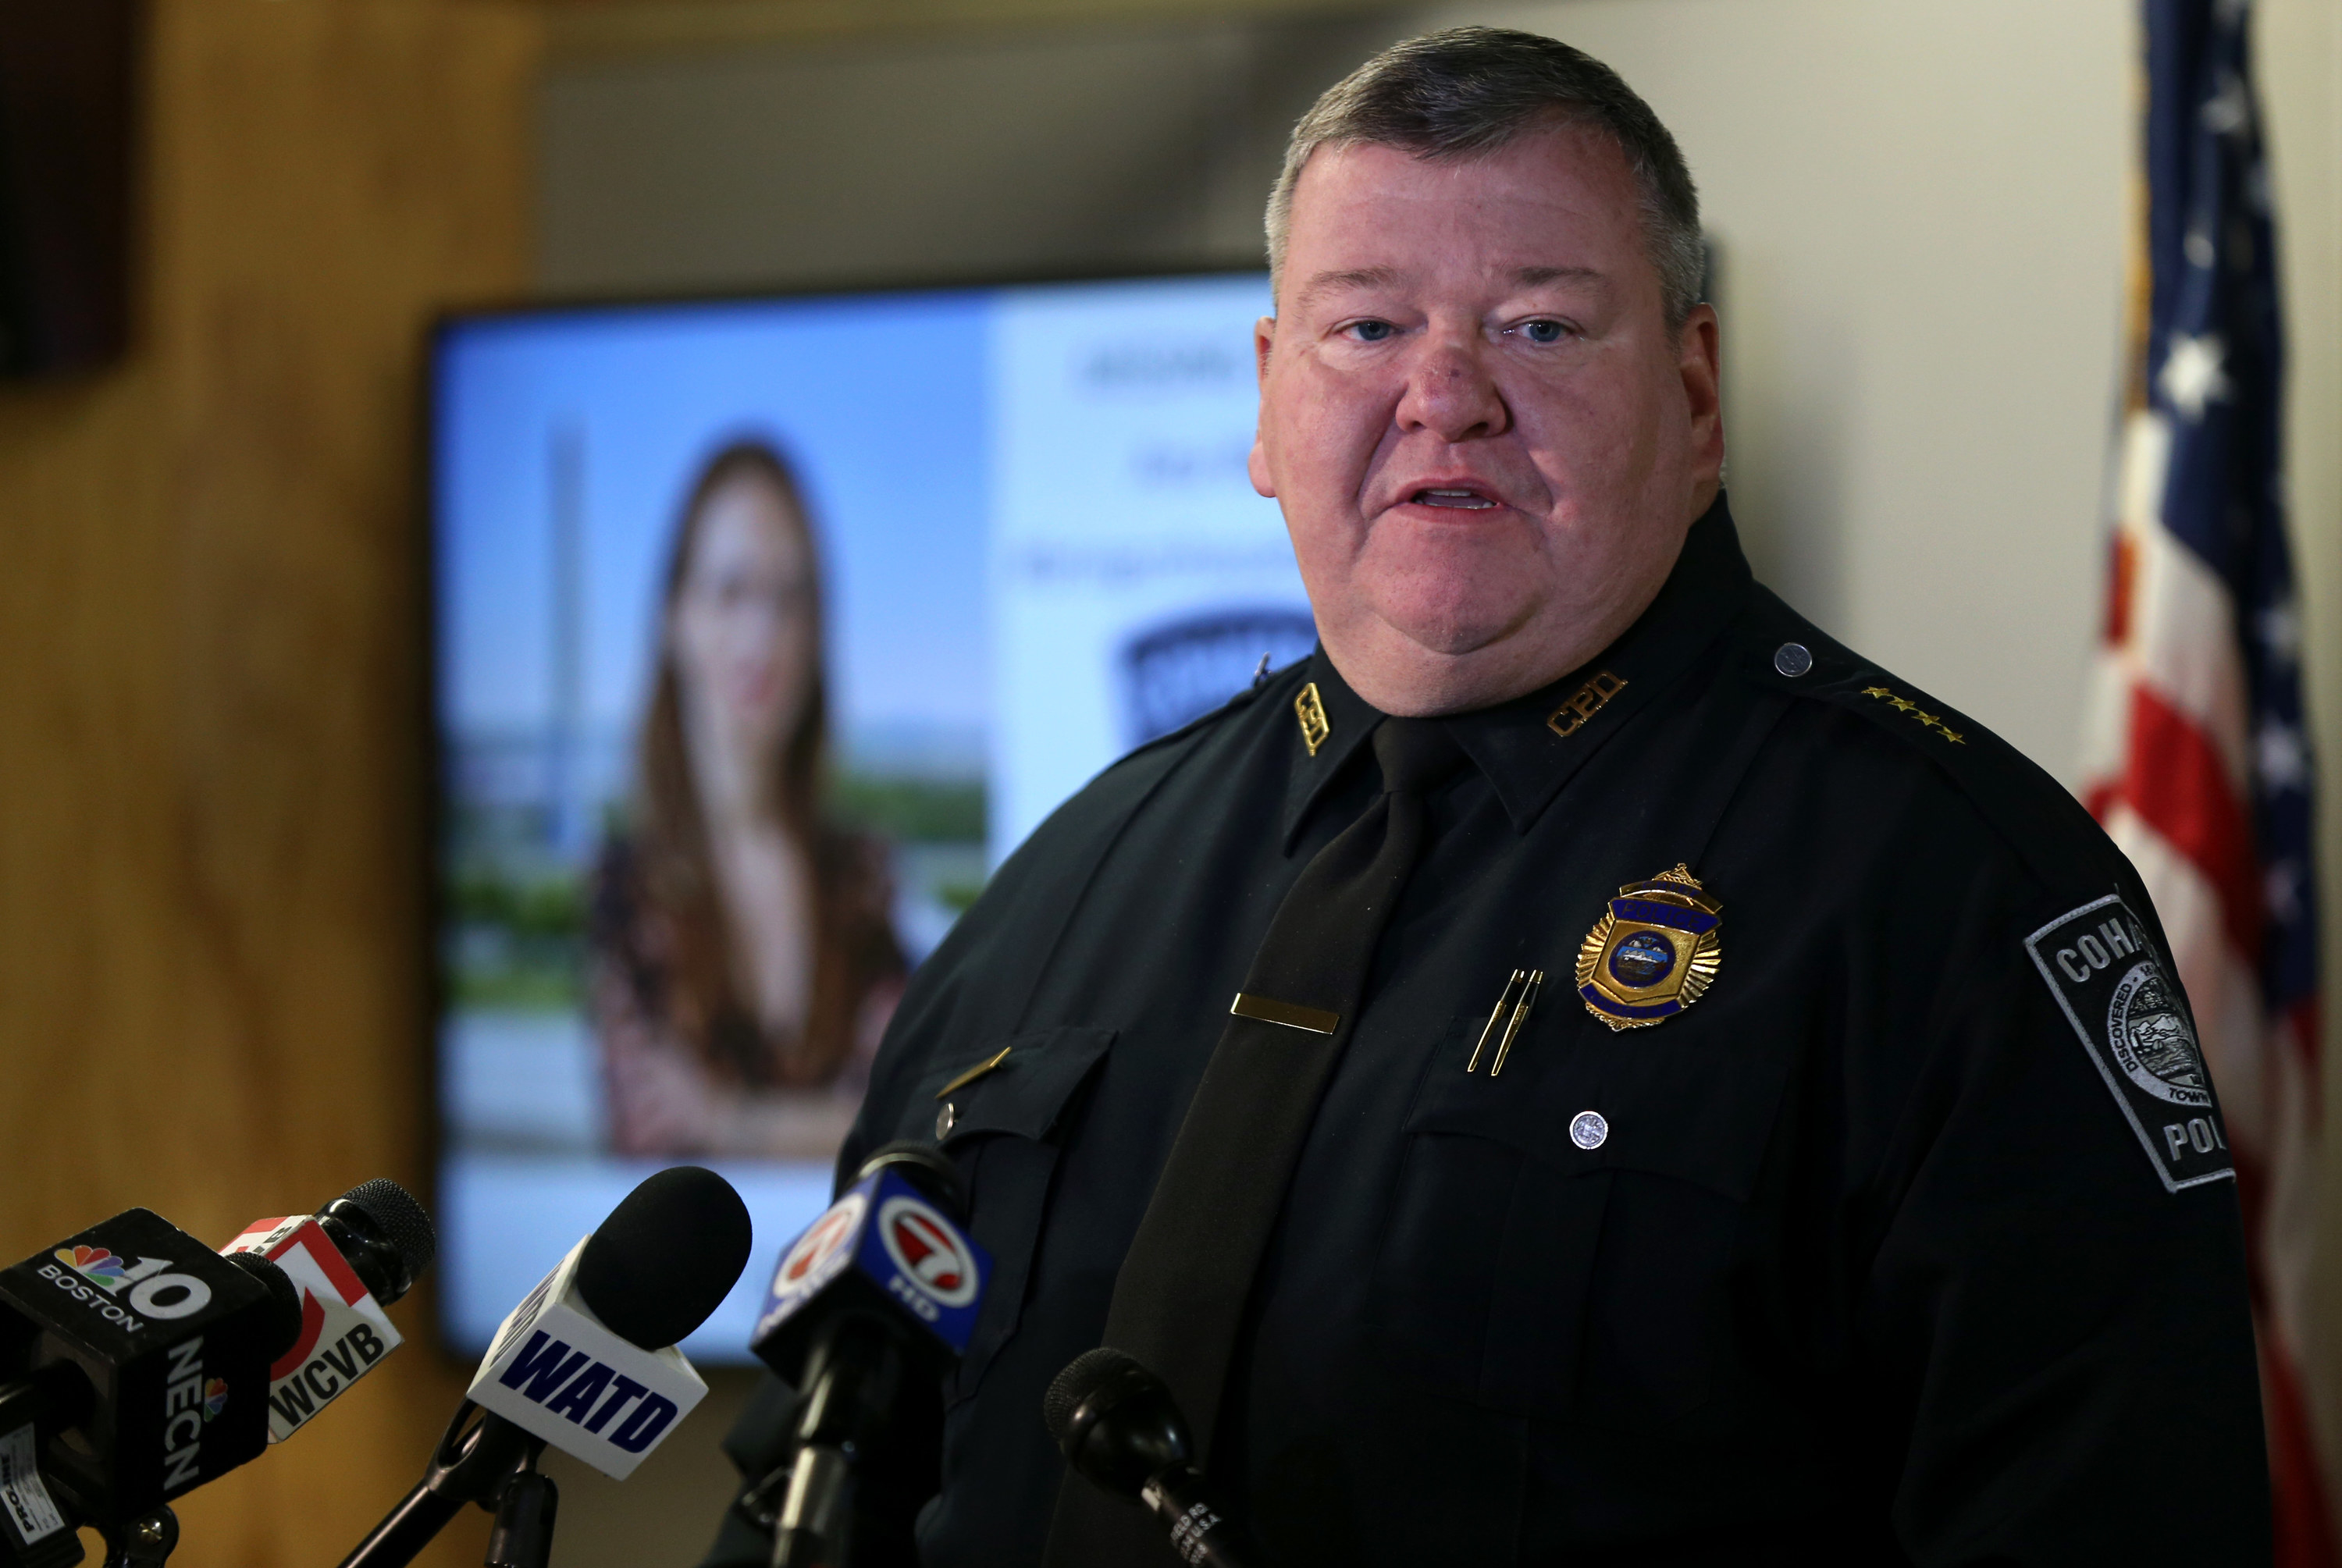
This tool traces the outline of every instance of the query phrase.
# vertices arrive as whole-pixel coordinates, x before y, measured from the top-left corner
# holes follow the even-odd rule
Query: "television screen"
[[[646,1174],[672,1163],[706,1164],[729,1177],[753,1211],[756,1252],[740,1286],[685,1348],[706,1361],[744,1360],[754,1312],[782,1246],[821,1209],[877,1042],[908,978],[1006,854],[1059,803],[1127,749],[1178,727],[1314,644],[1307,607],[1276,506],[1253,493],[1245,472],[1256,404],[1249,331],[1268,303],[1265,275],[1248,275],[540,311],[457,318],[435,338],[432,431],[442,995],[437,1032],[442,1327],[453,1347],[482,1351],[506,1311]]]

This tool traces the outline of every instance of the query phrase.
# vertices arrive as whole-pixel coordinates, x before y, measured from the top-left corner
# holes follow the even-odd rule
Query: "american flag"
[[[2301,1372],[2316,1199],[2319,1035],[2312,771],[2300,684],[2301,622],[2287,541],[2280,438],[2282,347],[2269,185],[2248,61],[2249,0],[2145,0],[2144,198],[2131,283],[2132,355],[2112,485],[2115,515],[2105,633],[2086,732],[2085,800],[2142,873],[2173,945],[2231,1134],[2250,1249],[2281,1568],[2331,1568],[2337,1556]]]

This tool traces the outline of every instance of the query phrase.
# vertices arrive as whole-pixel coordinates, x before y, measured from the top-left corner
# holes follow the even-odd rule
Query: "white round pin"
[[[1570,1123],[1569,1134],[1574,1144],[1582,1150],[1590,1152],[1603,1146],[1609,1130],[1606,1118],[1596,1112],[1589,1110],[1577,1114]]]

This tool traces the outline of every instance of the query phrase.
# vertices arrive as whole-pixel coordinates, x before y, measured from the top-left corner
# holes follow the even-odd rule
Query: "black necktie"
[[[1438,721],[1385,718],[1372,738],[1384,793],[1307,864],[1276,911],[1206,1070],[1117,1277],[1103,1341],[1136,1357],[1169,1384],[1205,1461],[1250,1287],[1323,1091],[1353,1031],[1376,946],[1426,840],[1426,794],[1466,760]],[[1054,1568],[1119,1568],[1171,1559],[1160,1525],[1069,1473],[1059,1493],[1046,1562]]]

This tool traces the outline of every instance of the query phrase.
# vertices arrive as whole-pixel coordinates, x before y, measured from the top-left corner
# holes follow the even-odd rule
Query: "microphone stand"
[[[107,1548],[103,1568],[160,1568],[178,1543],[180,1529],[174,1512],[165,1504],[116,1530],[103,1531]]]
[[[536,1468],[545,1442],[465,1401],[458,1406],[422,1479],[343,1563],[340,1568],[405,1568],[468,1503],[495,1513],[485,1562],[487,1568],[548,1568],[557,1500],[555,1483]]]
[[[803,1391],[786,1459],[744,1493],[736,1504],[743,1515],[774,1538],[769,1568],[845,1568],[858,1557],[854,1538],[864,1499],[864,1461],[872,1453],[906,1376],[905,1357],[883,1319],[854,1314],[823,1329],[806,1357]]]
[[[498,1501],[485,1559],[485,1568],[549,1568],[557,1503],[557,1489],[553,1480],[535,1467],[545,1444],[538,1440],[525,1450],[513,1473],[507,1477]]]

